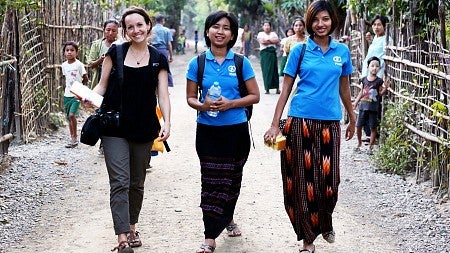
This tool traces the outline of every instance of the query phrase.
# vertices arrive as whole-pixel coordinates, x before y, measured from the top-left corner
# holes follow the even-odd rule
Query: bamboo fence
[[[392,44],[386,47],[386,52],[383,58],[386,65],[386,72],[392,82],[387,99],[383,100],[384,106],[388,103],[395,104],[407,104],[405,115],[404,125],[408,129],[412,152],[411,163],[416,176],[416,183],[432,180],[432,188],[445,194],[445,189],[450,193],[449,183],[450,173],[450,145],[448,123],[449,125],[450,68],[450,56],[449,51],[443,48],[438,41],[438,30],[430,28],[425,40],[412,44],[408,30],[399,31],[394,27],[389,29],[394,38],[400,38]],[[362,47],[364,38],[359,31],[353,31],[349,45],[351,51],[353,63],[356,69],[351,78],[351,90],[353,98],[360,92],[360,74],[361,64],[364,54]],[[383,138],[380,138],[380,144],[383,145]]]

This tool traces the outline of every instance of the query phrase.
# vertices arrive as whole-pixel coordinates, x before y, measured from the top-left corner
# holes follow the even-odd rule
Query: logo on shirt
[[[230,76],[236,76],[236,67],[234,66],[228,66],[228,71]]]
[[[333,59],[334,63],[336,64],[334,65],[341,66],[342,66],[342,58],[339,56],[334,56]]]

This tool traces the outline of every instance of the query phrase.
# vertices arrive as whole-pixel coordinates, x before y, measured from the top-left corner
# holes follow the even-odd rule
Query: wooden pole
[[[10,140],[10,139],[14,138],[14,135],[10,133],[7,134],[0,137],[0,143],[6,141],[6,140]]]

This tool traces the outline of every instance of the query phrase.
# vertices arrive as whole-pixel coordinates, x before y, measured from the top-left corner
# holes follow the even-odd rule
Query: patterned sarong
[[[319,234],[333,230],[332,221],[332,214],[336,205],[338,197],[338,186],[340,182],[339,157],[340,153],[340,125],[339,121],[326,121],[295,118],[290,118],[291,122],[286,124],[286,128],[283,132],[288,136],[285,150],[281,152],[281,170],[282,174],[285,208],[297,235],[297,239],[312,243]]]
[[[260,51],[260,60],[263,77],[264,85],[266,92],[270,89],[278,89],[279,87],[278,63],[277,59],[276,50],[274,47],[268,47]]]

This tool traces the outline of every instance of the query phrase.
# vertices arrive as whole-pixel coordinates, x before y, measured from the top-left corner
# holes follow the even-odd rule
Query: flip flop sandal
[[[334,243],[335,241],[335,233],[334,231],[330,231],[328,232],[322,233],[322,235],[323,239],[329,243]]]
[[[238,226],[235,222],[235,224],[228,225],[226,228],[229,237],[236,237],[241,236],[241,231],[240,231]]]
[[[314,248],[312,250],[304,249],[299,250],[299,253],[303,252],[310,253],[314,253],[315,251],[315,245]]]
[[[198,251],[196,252],[205,253],[211,253],[215,251],[215,247],[211,246],[212,245],[203,244],[198,248],[203,251]],[[206,252],[207,249],[210,252]]]
[[[133,248],[142,246],[142,241],[140,239],[140,233],[137,231],[132,231],[129,233],[127,233],[127,241],[130,247]]]
[[[111,252],[118,253],[134,253],[134,251],[129,245],[126,241],[122,241],[124,242],[119,243],[119,245],[112,249]]]

